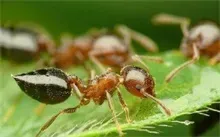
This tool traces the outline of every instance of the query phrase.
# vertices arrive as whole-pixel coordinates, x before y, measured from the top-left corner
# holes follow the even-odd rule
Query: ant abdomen
[[[56,104],[65,101],[71,94],[71,87],[69,83],[68,82],[68,77],[62,70],[54,68],[49,68],[47,69],[40,69],[38,70],[20,74],[13,76],[19,86],[27,95],[36,100],[43,103],[48,104]]]
[[[154,92],[154,88],[155,84],[153,79],[151,75],[148,72],[141,68],[133,66],[127,66],[122,69],[121,74],[124,80],[123,83],[127,90],[128,91],[132,94],[136,96],[144,98],[145,97],[142,92],[141,94],[141,89],[143,90],[149,94],[153,96],[155,96]]]

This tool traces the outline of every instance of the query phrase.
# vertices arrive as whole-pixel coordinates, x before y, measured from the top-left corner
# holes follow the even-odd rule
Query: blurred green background
[[[1,11],[1,23],[3,24],[9,22],[15,24],[19,22],[33,22],[42,26],[51,34],[56,41],[58,41],[61,34],[65,32],[69,32],[73,34],[78,34],[86,32],[89,29],[93,27],[112,27],[117,24],[125,24],[132,28],[149,36],[158,43],[160,50],[162,51],[170,49],[177,49],[181,40],[182,35],[179,26],[155,26],[151,24],[151,17],[155,14],[162,12],[170,13],[191,18],[194,25],[200,20],[210,19],[219,23],[219,10],[220,4],[218,0],[202,1],[197,0],[191,1],[190,0],[184,1],[174,1],[176,0],[168,1],[157,0],[133,1],[61,1],[53,1],[49,0],[45,1],[1,1],[0,9]],[[161,128],[162,133],[157,136],[173,136],[178,135],[187,136],[191,136],[192,126],[185,126],[178,124],[171,128]],[[219,123],[218,123],[203,134],[203,136],[217,136],[219,131]],[[144,132],[135,132],[129,132],[128,136],[153,136],[152,134],[148,134]],[[180,119],[190,119],[190,116],[185,116]],[[205,119],[202,116],[200,120]]]

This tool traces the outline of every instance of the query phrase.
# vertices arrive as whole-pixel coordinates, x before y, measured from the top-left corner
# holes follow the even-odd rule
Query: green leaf
[[[125,116],[121,108],[117,96],[113,97],[120,124],[124,131],[129,130],[144,131],[152,133],[158,133],[156,126],[170,126],[173,122],[182,123],[186,125],[194,123],[190,121],[177,121],[176,118],[182,115],[186,115],[194,113],[204,114],[208,108],[208,106],[220,100],[220,87],[219,83],[220,79],[220,65],[212,66],[208,66],[207,59],[201,59],[198,63],[191,65],[176,76],[171,83],[164,83],[164,79],[168,72],[186,60],[182,55],[177,52],[172,51],[159,54],[165,61],[163,64],[159,64],[145,60],[150,69],[150,73],[153,75],[156,82],[156,92],[157,98],[161,99],[172,112],[172,115],[168,117],[161,112],[161,108],[157,106],[154,102],[149,99],[140,99],[131,95],[121,86],[123,96],[128,105],[133,122],[130,124],[126,123]],[[39,104],[38,102],[25,95],[20,90],[16,83],[10,76],[12,74],[34,70],[35,64],[15,65],[4,60],[1,60],[1,66],[3,66],[0,70],[1,74],[0,97],[0,132],[2,136],[22,136],[22,137],[35,135],[41,126],[53,115],[64,108],[76,106],[79,101],[74,96],[69,98],[66,102],[56,105],[48,105],[41,115],[37,115],[34,111]],[[113,121],[107,103],[97,107],[92,101],[89,105],[83,107],[73,114],[60,116],[42,135],[43,136],[49,136],[54,134],[58,136],[68,136],[73,137],[77,136],[84,137],[101,136],[112,133],[117,133],[117,130]],[[77,66],[66,71],[77,75],[86,81],[87,75],[82,66]],[[7,112],[11,112],[10,117],[6,117]],[[141,66],[138,62],[136,65]]]

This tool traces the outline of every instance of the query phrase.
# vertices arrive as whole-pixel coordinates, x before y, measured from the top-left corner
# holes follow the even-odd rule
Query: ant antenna
[[[145,97],[149,97],[150,98],[162,107],[168,116],[172,115],[171,114],[171,111],[159,100],[146,92],[145,91],[143,87],[140,91]]]

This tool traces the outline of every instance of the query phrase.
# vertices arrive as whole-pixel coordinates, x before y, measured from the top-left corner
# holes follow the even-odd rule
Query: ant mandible
[[[168,74],[165,79],[166,82],[170,82],[177,74],[179,72],[183,69],[187,67],[189,65],[194,63],[199,60],[200,54],[204,56],[206,56],[210,58],[209,62],[212,66],[213,65],[219,62],[220,62],[220,31],[219,26],[215,23],[210,21],[206,21],[202,22],[195,26],[189,29],[190,21],[188,18],[171,15],[162,13],[157,15],[153,17],[153,23],[158,24],[180,24],[182,32],[184,37],[183,36],[182,42],[180,48],[183,54],[187,57],[191,57],[192,59],[184,63],[177,67]]]
[[[92,99],[97,105],[101,105],[106,100],[113,116],[114,121],[121,137],[123,133],[119,123],[117,119],[112,100],[113,93],[116,91],[121,105],[125,113],[127,122],[131,122],[129,114],[129,110],[122,96],[119,86],[122,85],[127,89],[127,91],[136,96],[142,98],[150,98],[162,107],[167,115],[171,115],[170,110],[159,100],[155,96],[154,89],[155,83],[152,77],[149,72],[139,67],[131,66],[128,65],[122,68],[119,75],[114,72],[109,68],[106,72],[101,75],[93,77],[89,80],[88,85],[83,84],[83,82],[77,76],[73,75],[68,75],[60,69],[54,68],[38,69],[40,70],[33,71],[12,76],[16,81],[19,86],[27,95],[36,100],[43,103],[48,104],[55,104],[60,103],[66,100],[71,94],[72,89],[80,100],[80,103],[75,107],[71,108],[67,108],[54,115],[50,120],[45,123],[36,136],[39,136],[41,132],[47,129],[55,120],[59,115],[66,113],[73,113],[80,107],[88,104]]]

